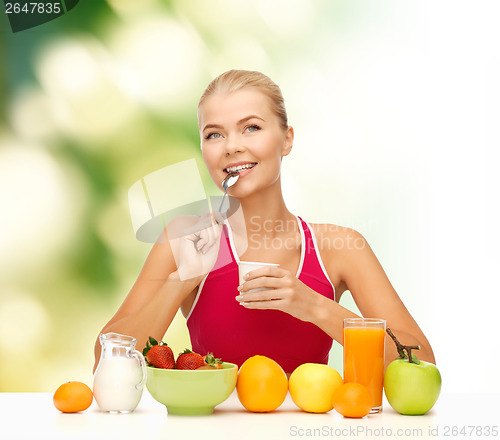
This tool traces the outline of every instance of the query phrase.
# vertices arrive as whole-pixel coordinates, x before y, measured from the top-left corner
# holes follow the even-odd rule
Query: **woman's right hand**
[[[167,232],[170,244],[175,260],[177,268],[177,273],[181,281],[197,278],[203,279],[205,275],[211,271],[217,259],[222,229],[223,217],[218,213],[212,213],[208,212],[201,216],[181,217],[173,220],[167,227]]]

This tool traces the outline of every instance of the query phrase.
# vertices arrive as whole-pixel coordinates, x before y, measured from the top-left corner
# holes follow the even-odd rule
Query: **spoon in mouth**
[[[227,193],[228,188],[232,186],[236,183],[239,178],[239,173],[237,172],[233,172],[228,174],[228,176],[224,179],[222,183],[222,187],[224,188],[224,194],[218,211],[221,212],[222,207]]]

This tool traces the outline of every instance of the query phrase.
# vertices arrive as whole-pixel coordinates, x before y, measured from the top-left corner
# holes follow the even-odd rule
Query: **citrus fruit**
[[[292,399],[299,408],[307,412],[318,413],[322,413],[327,412],[333,409],[332,397],[334,393],[343,383],[341,376],[335,369],[327,365],[314,363],[305,363],[296,368],[292,373],[289,380],[289,388]]]
[[[364,417],[371,411],[372,405],[372,400],[371,395],[367,387],[358,383],[346,383],[337,389],[333,397],[334,409],[345,417],[358,418]]]
[[[90,388],[84,383],[76,381],[70,381],[60,386],[54,394],[53,401],[56,408],[62,412],[67,413],[72,413],[86,410],[91,404],[93,400],[93,394]]]
[[[247,359],[240,368],[238,375],[236,387],[239,400],[246,409],[253,412],[269,412],[274,410],[282,404],[286,396],[288,389],[288,381],[285,373],[279,364],[266,356],[257,355]]]

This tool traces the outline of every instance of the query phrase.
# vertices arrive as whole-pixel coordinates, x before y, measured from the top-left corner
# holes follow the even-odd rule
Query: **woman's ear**
[[[288,155],[291,151],[293,146],[294,134],[294,130],[292,126],[288,126],[286,132],[285,140],[284,143],[282,151],[282,157]]]

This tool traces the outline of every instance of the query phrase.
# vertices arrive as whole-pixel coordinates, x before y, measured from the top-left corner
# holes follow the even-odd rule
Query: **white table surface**
[[[130,414],[108,414],[100,412],[95,401],[84,413],[62,414],[53,406],[52,393],[0,393],[0,440],[37,439],[83,439],[87,440],[110,439],[126,440],[133,439],[228,439],[323,439],[344,438],[367,439],[382,438],[405,439],[468,438],[495,439],[500,438],[498,431],[500,423],[500,399],[498,394],[442,394],[433,409],[425,416],[402,416],[395,412],[388,404],[384,396],[384,409],[382,413],[368,416],[362,419],[346,419],[334,411],[324,414],[309,414],[298,409],[288,395],[282,406],[274,412],[261,414],[246,412],[234,392],[226,402],[217,406],[213,415],[203,416],[169,416],[165,407],[153,399],[146,389],[136,411]],[[453,431],[454,427],[463,431]]]

